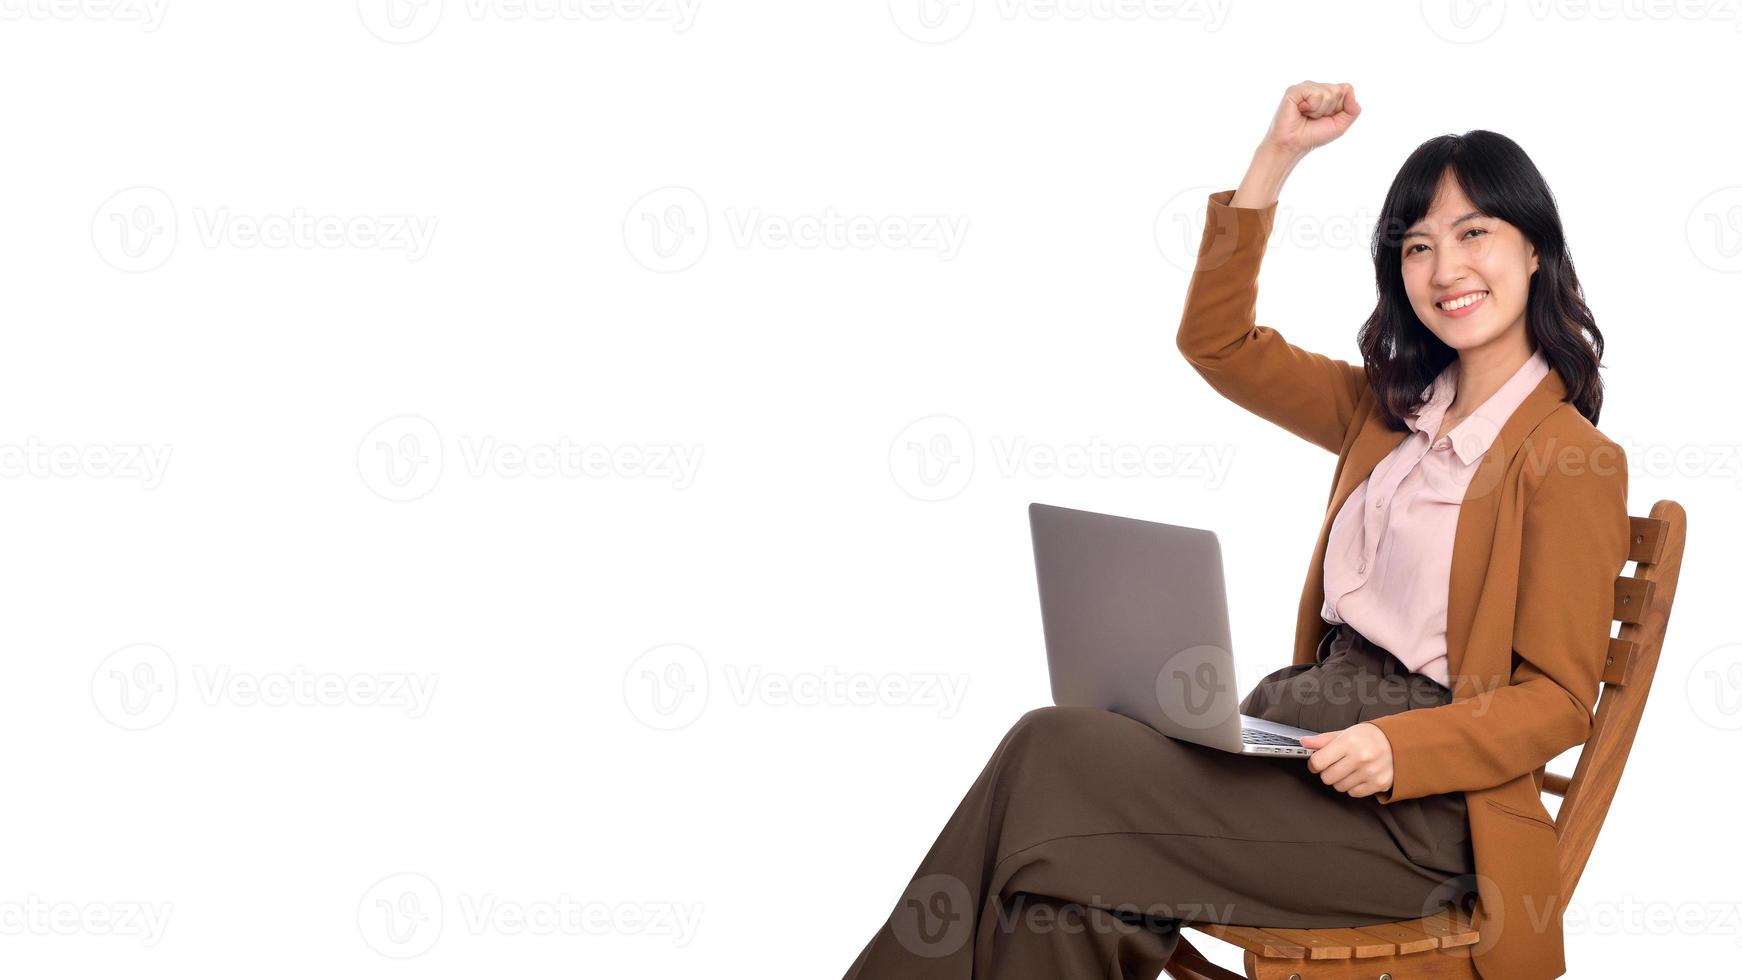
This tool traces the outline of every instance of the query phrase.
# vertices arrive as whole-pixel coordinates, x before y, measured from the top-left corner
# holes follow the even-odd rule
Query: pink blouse
[[[1489,399],[1430,448],[1430,444],[1456,391],[1459,363],[1454,359],[1420,395],[1426,401],[1404,420],[1412,431],[1348,497],[1334,519],[1325,549],[1323,619],[1329,623],[1346,623],[1364,637],[1395,655],[1405,666],[1447,687],[1446,628],[1450,570],[1454,535],[1463,497],[1479,462],[1510,415],[1548,373],[1549,365],[1539,348]]]

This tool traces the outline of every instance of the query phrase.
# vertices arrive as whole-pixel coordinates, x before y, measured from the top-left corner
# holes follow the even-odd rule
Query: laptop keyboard
[[[1241,734],[1243,743],[1248,744],[1290,746],[1300,747],[1299,739],[1258,730],[1242,728]]]

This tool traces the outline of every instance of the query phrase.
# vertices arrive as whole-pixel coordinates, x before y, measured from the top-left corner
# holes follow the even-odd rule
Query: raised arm
[[[1341,135],[1361,111],[1350,86],[1304,82],[1288,89],[1240,187],[1209,194],[1205,225],[1177,336],[1178,349],[1212,388],[1242,407],[1329,451],[1337,452],[1356,417],[1356,405],[1368,385],[1363,367],[1297,347],[1271,327],[1256,324],[1257,277],[1275,215],[1280,188],[1295,165],[1310,150]]]

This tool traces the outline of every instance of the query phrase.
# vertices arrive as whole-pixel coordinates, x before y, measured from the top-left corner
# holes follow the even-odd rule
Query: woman
[[[1209,195],[1207,219],[1178,334],[1178,348],[1213,388],[1236,403],[1339,456],[1334,483],[1300,603],[1293,663],[1265,677],[1242,701],[1242,711],[1313,729],[1307,760],[1240,756],[1174,740],[1122,715],[1076,706],[1031,710],[1013,725],[915,873],[901,901],[846,974],[847,978],[1155,977],[1177,946],[1180,921],[1298,927],[1363,925],[1423,916],[1468,896],[1483,940],[1466,951],[1485,980],[1551,978],[1564,974],[1554,828],[1539,797],[1543,766],[1587,737],[1610,636],[1613,584],[1629,552],[1625,456],[1599,430],[1601,337],[1581,296],[1550,192],[1517,144],[1489,131],[1434,138],[1415,150],[1391,185],[1373,240],[1379,303],[1359,335],[1362,367],[1299,348],[1254,321],[1258,272],[1282,183],[1305,154],[1343,134],[1361,112],[1350,85],[1304,82],[1289,88],[1238,189]]]

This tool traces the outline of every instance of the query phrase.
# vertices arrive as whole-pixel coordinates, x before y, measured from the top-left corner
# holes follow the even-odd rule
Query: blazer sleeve
[[[1349,428],[1356,420],[1357,402],[1369,386],[1362,367],[1292,345],[1273,328],[1256,324],[1257,278],[1278,202],[1259,209],[1230,206],[1235,189],[1209,194],[1205,225],[1177,336],[1178,349],[1213,389],[1242,407],[1331,452],[1338,452]]]
[[[1487,789],[1532,772],[1588,738],[1608,650],[1614,610],[1614,583],[1629,555],[1626,455],[1618,444],[1605,440],[1556,456],[1525,507],[1513,639],[1514,664],[1508,685],[1447,704],[1372,719],[1392,743],[1394,786],[1375,795],[1381,804],[1447,792]]]

